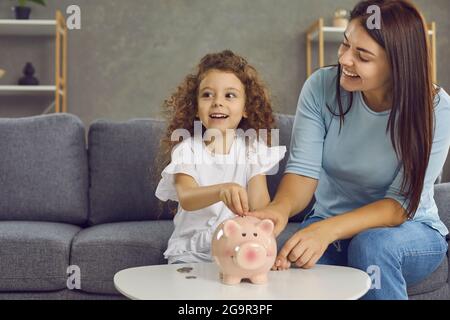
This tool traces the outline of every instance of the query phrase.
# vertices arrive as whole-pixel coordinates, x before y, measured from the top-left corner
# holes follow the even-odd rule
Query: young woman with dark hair
[[[316,201],[312,211],[282,248],[274,269],[288,269],[292,263],[299,267],[310,268],[317,263],[350,266],[366,271],[377,271],[381,281],[364,296],[368,299],[408,299],[407,287],[423,280],[441,264],[447,252],[447,228],[440,219],[433,195],[435,182],[443,167],[450,146],[450,96],[432,83],[429,47],[425,22],[418,10],[411,2],[400,0],[371,0],[358,3],[352,12],[350,22],[338,52],[339,62],[337,66],[323,68],[315,72],[306,82],[300,95],[292,136],[289,161],[275,198],[265,209],[248,213],[261,218],[270,218],[276,223],[275,233],[279,234],[286,226],[289,218],[306,208],[314,194]],[[381,28],[373,29],[367,22],[373,5],[379,6],[381,15]]]

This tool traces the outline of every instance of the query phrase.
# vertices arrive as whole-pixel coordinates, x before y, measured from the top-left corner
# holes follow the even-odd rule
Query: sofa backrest
[[[90,212],[88,220],[90,225],[112,222],[166,219],[171,218],[170,214],[163,208],[160,202],[154,195],[159,179],[155,178],[154,172],[155,168],[155,158],[159,150],[160,142],[166,127],[165,121],[157,119],[133,119],[128,121],[120,122],[105,120],[99,120],[92,123],[89,129],[88,140],[88,152],[90,175]]]
[[[290,115],[276,114],[276,126],[279,131],[279,140],[278,144],[282,146],[286,146],[287,150],[286,154],[283,160],[281,161],[276,175],[268,175],[267,179],[269,191],[272,199],[275,194],[276,190],[282,177],[282,173],[286,165],[288,157],[290,144],[291,134],[294,118],[294,116]]]
[[[434,190],[434,197],[436,204],[438,208],[438,211],[440,218],[445,225],[450,231],[450,183],[442,183],[444,184],[439,184],[435,185]]]
[[[287,151],[285,157],[280,163],[278,171],[276,175],[271,175],[267,176],[268,186],[271,198],[272,200],[280,183],[286,166],[287,161],[289,157],[290,145],[293,124],[294,122],[295,116],[291,115],[281,114],[276,114],[276,126],[279,130],[279,145],[283,145],[287,147]],[[310,212],[312,208],[315,200],[314,201],[314,196],[309,205],[301,212],[295,216],[289,219],[290,222],[299,222],[303,220],[306,214]]]
[[[166,128],[165,120],[146,118],[148,119],[137,119],[121,122],[102,120],[92,123],[89,129],[88,142],[88,151],[90,174],[90,207],[89,224],[93,225],[108,222],[164,219],[171,219],[173,216],[167,206],[163,206],[154,194],[160,178],[155,174],[155,157],[158,152],[161,139]],[[277,125],[280,129],[280,144],[289,147],[290,136],[294,117],[289,115],[276,115]],[[279,183],[288,155],[281,163],[277,175],[268,176],[269,193],[273,196]]]
[[[88,179],[87,158],[84,126],[80,119],[75,116],[67,114],[51,114],[40,116],[12,119],[0,118],[0,220],[26,220],[60,222],[82,225],[86,222],[88,213]]]

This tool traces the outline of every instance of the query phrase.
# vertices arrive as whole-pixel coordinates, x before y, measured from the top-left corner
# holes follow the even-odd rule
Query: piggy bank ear
[[[224,234],[227,238],[228,237],[235,235],[240,231],[238,230],[242,227],[234,220],[226,220],[228,221],[224,222],[224,228],[223,226]]]
[[[274,229],[274,225],[272,221],[268,219],[265,219],[258,223],[257,228],[261,230],[267,235],[272,235]]]

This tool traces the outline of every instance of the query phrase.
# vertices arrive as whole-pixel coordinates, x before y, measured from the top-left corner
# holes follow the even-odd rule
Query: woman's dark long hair
[[[392,75],[392,106],[386,131],[390,133],[391,141],[398,158],[402,161],[403,171],[403,178],[401,186],[401,192],[409,201],[406,211],[409,219],[413,217],[419,205],[432,146],[434,127],[434,99],[438,91],[432,84],[430,49],[425,21],[416,7],[410,2],[402,0],[370,0],[359,2],[351,12],[350,20],[358,19],[367,32],[386,52]],[[341,68],[338,63],[338,76],[336,85],[339,114],[328,108],[335,116],[339,116],[341,127],[344,123],[344,118],[352,106],[353,96],[350,92],[350,103],[345,112],[342,105],[340,81],[341,73]],[[368,29],[367,19],[373,14],[367,12],[370,5],[375,5],[380,8],[381,16],[381,29]]]

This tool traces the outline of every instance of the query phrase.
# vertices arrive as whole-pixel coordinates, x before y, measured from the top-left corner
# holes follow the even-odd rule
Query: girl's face
[[[218,129],[225,133],[227,129],[236,129],[243,117],[246,118],[245,105],[246,100],[245,87],[237,76],[233,73],[213,69],[207,72],[202,81],[200,82],[198,100],[198,111],[197,115],[206,129]]]
[[[363,27],[358,19],[354,19],[350,23],[344,35],[344,40],[339,49],[338,54],[342,72],[340,80],[341,87],[350,92],[357,91],[362,91],[368,94],[374,92],[386,93],[391,84],[391,73],[389,64],[385,50],[371,37]]]

